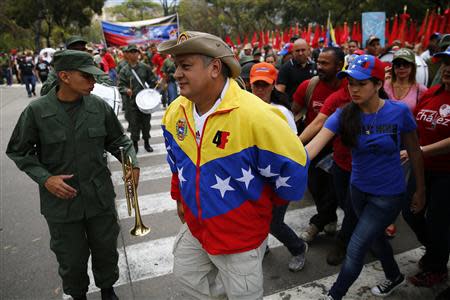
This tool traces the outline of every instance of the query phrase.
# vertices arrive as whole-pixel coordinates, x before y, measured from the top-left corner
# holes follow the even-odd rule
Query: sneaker
[[[396,226],[395,224],[391,224],[385,229],[385,233],[387,237],[391,238],[395,237],[397,229],[396,230]]]
[[[406,283],[405,276],[401,274],[400,275],[396,280],[392,281],[388,279],[385,280],[385,281],[378,285],[372,288],[371,291],[373,295],[378,296],[384,297],[390,295],[394,290],[403,285]]]
[[[336,266],[342,263],[345,258],[346,254],[346,244],[340,240],[336,240],[336,241],[329,252],[328,252],[326,260],[329,265]]]
[[[437,295],[435,300],[449,300],[450,298],[450,287],[444,290],[440,293]]]
[[[324,228],[324,232],[329,235],[334,235],[336,233],[337,229],[337,223],[336,221],[334,222],[330,222],[330,223],[325,225]]]
[[[300,235],[299,237],[306,242],[312,242],[319,232],[319,230],[317,226],[313,224],[310,224],[306,230],[304,232],[300,233]]]
[[[290,271],[293,272],[297,272],[303,269],[305,264],[306,258],[306,254],[308,250],[308,244],[306,243],[304,243],[305,247],[304,251],[300,254],[292,257],[288,265]]]
[[[448,277],[448,273],[447,271],[439,272],[424,271],[420,272],[415,275],[408,278],[411,283],[416,286],[425,287],[432,287],[435,285],[446,281]]]

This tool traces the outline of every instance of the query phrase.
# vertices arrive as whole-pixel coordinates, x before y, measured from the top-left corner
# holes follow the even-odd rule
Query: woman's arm
[[[316,117],[304,130],[299,137],[303,144],[307,144],[320,130],[323,126],[328,117],[328,116],[322,113],[319,113]]]
[[[421,147],[424,157],[429,157],[444,154],[450,153],[450,137],[439,141],[435,143],[424,146]]]
[[[423,208],[425,204],[425,191],[424,172],[423,159],[419,144],[417,135],[415,131],[404,133],[402,135],[402,141],[406,148],[411,164],[415,176],[416,184],[416,190],[413,196],[411,204],[411,211],[415,213],[420,212]]]
[[[323,127],[315,137],[307,144],[305,148],[308,154],[310,160],[313,160],[317,155],[327,144],[334,136],[336,134],[327,128]]]

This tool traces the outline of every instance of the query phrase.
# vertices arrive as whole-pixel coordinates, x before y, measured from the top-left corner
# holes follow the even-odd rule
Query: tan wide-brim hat
[[[171,40],[163,42],[156,47],[159,53],[166,54],[170,54],[175,56],[185,54],[200,54],[219,59],[228,66],[231,72],[231,77],[234,78],[240,76],[241,68],[230,47],[220,38],[211,34],[194,31],[187,31],[180,34],[177,40]]]

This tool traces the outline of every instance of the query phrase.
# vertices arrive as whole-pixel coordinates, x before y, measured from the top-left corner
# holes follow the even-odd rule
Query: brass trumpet
[[[123,147],[119,147],[121,158],[122,164],[123,176],[125,188],[125,193],[127,204],[128,211],[128,215],[131,216],[131,211],[133,207],[135,211],[135,226],[130,230],[130,234],[134,236],[143,236],[149,233],[151,229],[143,224],[140,212],[136,187],[136,181],[134,175],[132,171],[133,167],[129,156],[125,156],[124,149]],[[127,172],[131,172],[131,177],[128,179],[126,179]]]

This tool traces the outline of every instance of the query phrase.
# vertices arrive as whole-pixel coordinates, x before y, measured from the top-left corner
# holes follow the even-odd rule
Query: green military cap
[[[450,34],[446,34],[442,36],[438,44],[439,47],[443,50],[447,48],[449,45],[450,47]]]
[[[122,52],[127,52],[128,50],[128,46],[124,46],[121,48]]]
[[[69,37],[66,41],[66,48],[75,43],[79,43],[78,42],[87,44],[87,40],[80,36],[73,36]]]
[[[127,51],[129,52],[134,51],[139,51],[139,50],[136,45],[132,44],[134,45],[130,45],[127,47]]]
[[[56,72],[74,70],[76,70],[94,75],[104,75],[105,73],[100,69],[95,66],[93,59],[91,55],[83,51],[71,50],[63,50],[55,52],[53,59],[53,64]]]
[[[400,59],[404,60],[410,63],[415,64],[415,55],[413,51],[407,48],[403,48],[398,50],[394,53],[393,60],[394,61]]]
[[[220,38],[211,34],[194,31],[187,31],[180,34],[177,40],[171,40],[163,42],[158,45],[157,49],[160,53],[165,54],[179,55],[186,54],[200,54],[219,59],[231,69],[231,77],[235,78],[239,76],[241,68],[230,47]]]

